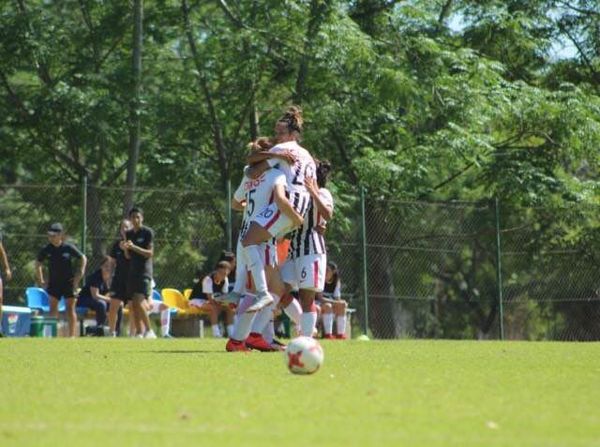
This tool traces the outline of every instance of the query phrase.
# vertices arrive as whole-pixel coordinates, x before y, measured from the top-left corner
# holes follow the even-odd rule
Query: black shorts
[[[152,294],[152,290],[151,279],[146,277],[141,277],[139,278],[129,278],[127,284],[126,299],[131,300],[135,294],[139,294],[143,295],[147,298]]]
[[[49,295],[59,299],[62,297],[67,298],[74,298],[75,294],[73,286],[73,280],[70,280],[66,282],[50,282],[46,290]]]
[[[127,283],[126,279],[115,278],[111,284],[110,293],[111,297],[126,302],[128,301],[127,288]]]

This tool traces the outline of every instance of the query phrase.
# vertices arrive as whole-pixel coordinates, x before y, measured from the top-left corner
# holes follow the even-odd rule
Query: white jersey
[[[286,175],[287,185],[288,198],[292,206],[300,215],[304,216],[307,209],[310,198],[305,186],[305,180],[309,178],[314,178],[316,174],[316,166],[313,158],[307,150],[303,148],[295,141],[291,141],[276,145],[268,151],[276,154],[288,151],[295,155],[296,159],[295,163],[291,165],[284,161],[277,158],[267,160],[271,167],[278,165],[279,169]]]
[[[325,241],[322,234],[318,233],[316,230],[317,225],[326,223],[325,219],[320,214],[314,201],[311,198],[309,207],[305,217],[303,225],[292,233],[289,255],[291,259],[295,259],[304,256],[316,254],[326,254],[326,248]],[[328,208],[333,209],[333,198],[329,190],[325,188],[320,188],[319,192],[319,196]]]
[[[239,202],[245,201],[246,202],[242,227],[240,231],[240,241],[244,237],[252,221],[256,216],[274,200],[274,195],[273,191],[276,185],[281,185],[286,187],[286,178],[283,172],[278,169],[274,168],[266,171],[256,179],[252,179],[245,176],[240,185],[234,194],[234,198]]]

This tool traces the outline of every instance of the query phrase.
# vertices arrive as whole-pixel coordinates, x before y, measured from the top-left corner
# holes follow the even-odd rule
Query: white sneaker
[[[149,339],[156,339],[157,337],[154,331],[153,330],[149,330],[144,334],[144,338]]]
[[[274,299],[268,292],[261,295],[257,295],[256,302],[247,309],[246,312],[249,313],[257,312],[261,310],[265,307],[269,305],[274,302]]]

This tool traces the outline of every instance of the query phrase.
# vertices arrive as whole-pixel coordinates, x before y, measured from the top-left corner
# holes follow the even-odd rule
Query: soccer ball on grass
[[[290,372],[296,374],[312,374],[319,370],[324,361],[324,352],[318,341],[311,337],[301,336],[291,340],[284,351],[285,361]]]

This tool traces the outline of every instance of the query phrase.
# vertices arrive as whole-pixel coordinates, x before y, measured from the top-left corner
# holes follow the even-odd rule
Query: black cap
[[[63,231],[63,227],[61,223],[55,223],[51,224],[48,230],[48,233],[51,234],[55,234],[62,233]]]

